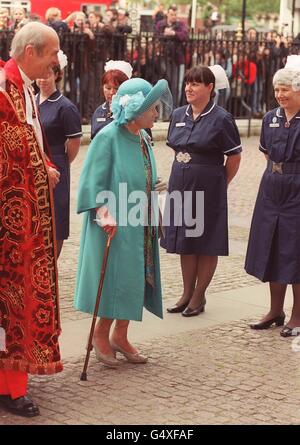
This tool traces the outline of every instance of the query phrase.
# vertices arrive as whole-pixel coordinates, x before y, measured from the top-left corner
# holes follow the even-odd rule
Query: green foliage
[[[279,13],[280,4],[280,0],[246,0],[246,7],[247,17],[251,18],[255,15],[261,13],[261,14],[272,13]],[[229,18],[231,15],[239,17],[241,15],[242,7],[242,0],[213,0],[210,2],[206,0],[197,0],[197,5],[204,7],[210,3],[219,7],[221,11],[226,11],[226,14]],[[173,3],[182,4],[192,4],[191,0],[178,0]],[[174,2],[171,0],[162,0],[167,5]]]
[[[259,13],[263,14],[270,13],[279,13],[280,5],[280,0],[246,0],[246,15],[250,18]],[[219,0],[218,2],[221,9],[226,8],[226,15],[235,15],[240,16],[242,9],[242,0]]]
[[[212,5],[218,6],[221,12],[225,13],[226,18],[226,22],[234,22],[241,17],[243,0],[214,0],[210,1],[204,0],[197,0],[197,5],[202,7],[202,13],[204,17],[209,17],[212,9]],[[280,0],[246,0],[246,15],[248,19],[254,18],[256,14],[279,13],[280,5]],[[133,3],[143,5],[144,8],[151,9],[157,5],[157,0],[129,0],[128,3],[133,5]],[[166,8],[172,3],[176,3],[177,5],[184,4],[192,5],[192,0],[159,0]]]

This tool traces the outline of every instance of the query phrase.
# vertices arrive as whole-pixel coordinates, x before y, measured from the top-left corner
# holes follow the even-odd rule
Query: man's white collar
[[[27,87],[32,85],[33,81],[25,74],[23,70],[19,67],[19,69],[22,79],[24,83]]]

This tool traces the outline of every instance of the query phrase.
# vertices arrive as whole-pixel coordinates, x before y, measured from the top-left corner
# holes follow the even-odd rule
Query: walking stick
[[[87,381],[87,370],[91,349],[92,351],[92,342],[98,311],[104,281],[106,268],[109,252],[111,239],[111,235],[109,235],[106,244],[102,265],[101,271],[101,275],[95,305],[93,317],[89,337],[86,356],[83,370],[81,374],[80,381]]]

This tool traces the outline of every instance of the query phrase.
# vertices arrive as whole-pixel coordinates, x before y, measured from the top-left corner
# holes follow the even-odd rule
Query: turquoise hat
[[[164,79],[159,80],[153,87],[148,81],[141,78],[132,78],[122,83],[119,88],[117,93],[112,100],[112,107],[113,117],[117,125],[122,125],[127,124],[146,111],[156,102],[164,96],[168,96],[168,101],[171,109],[171,94],[168,86],[168,82]]]

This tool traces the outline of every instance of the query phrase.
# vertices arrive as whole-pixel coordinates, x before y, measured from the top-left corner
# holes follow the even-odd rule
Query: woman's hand
[[[48,170],[49,180],[51,188],[54,189],[59,182],[60,178],[60,172],[54,168],[53,167],[49,167]]]
[[[159,193],[167,190],[168,188],[168,182],[163,180],[161,177],[157,177],[156,183],[155,186],[154,191],[157,191]]]
[[[111,214],[109,212],[106,206],[102,206],[102,207],[97,209],[96,214],[96,220],[95,220],[98,225],[102,227],[106,234],[110,236],[113,239],[117,232],[117,224],[115,220]]]
[[[241,159],[241,155],[239,154],[234,154],[236,155],[229,156],[227,157],[225,165],[227,180],[227,186],[230,183],[236,174],[239,168],[240,163]]]
[[[83,33],[87,34],[88,36],[91,40],[95,39],[95,37],[93,33],[89,27],[86,27],[83,29]]]

